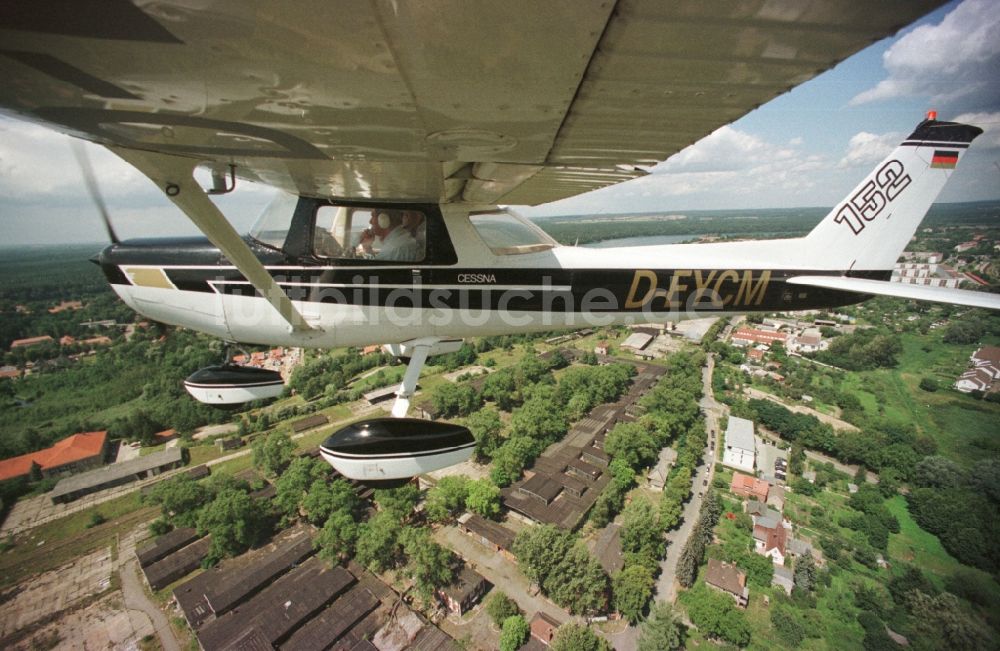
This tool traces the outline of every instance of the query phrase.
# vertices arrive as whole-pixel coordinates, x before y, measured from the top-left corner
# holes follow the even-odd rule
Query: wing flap
[[[787,279],[786,283],[850,292],[933,302],[937,302],[989,309],[1000,310],[1000,295],[959,289],[908,284],[835,276],[797,276]]]

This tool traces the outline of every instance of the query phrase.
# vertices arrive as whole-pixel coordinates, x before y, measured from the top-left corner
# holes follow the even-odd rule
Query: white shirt
[[[381,260],[404,261],[412,262],[420,260],[423,256],[423,252],[417,242],[405,227],[397,226],[382,240],[380,250],[373,258]]]

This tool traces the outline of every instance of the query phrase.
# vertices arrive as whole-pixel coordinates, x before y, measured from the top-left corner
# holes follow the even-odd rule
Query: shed
[[[560,625],[558,621],[541,611],[535,613],[530,623],[531,637],[535,638],[547,645],[551,643]]]

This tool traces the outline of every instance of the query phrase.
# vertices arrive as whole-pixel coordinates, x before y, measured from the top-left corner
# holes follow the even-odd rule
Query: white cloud
[[[847,152],[837,165],[840,169],[874,165],[884,158],[900,143],[902,136],[897,133],[889,133],[880,135],[867,132],[860,132],[852,137],[848,144]]]
[[[990,110],[1000,105],[1000,84],[997,73],[1000,68],[1000,8],[995,0],[965,0],[936,25],[922,25],[902,37],[883,54],[883,64],[890,75],[875,86],[855,96],[850,103],[854,105],[902,97],[928,97],[936,107],[960,106],[977,110]]]

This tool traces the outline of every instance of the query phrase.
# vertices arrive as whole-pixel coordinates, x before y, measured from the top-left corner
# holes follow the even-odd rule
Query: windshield
[[[469,218],[477,233],[492,251],[498,255],[520,254],[547,250],[557,246],[557,242],[550,237],[546,233],[523,217],[509,210],[495,212],[470,214]]]
[[[259,242],[274,248],[280,249],[284,246],[298,199],[295,195],[279,192],[262,212],[250,230],[249,235]]]

